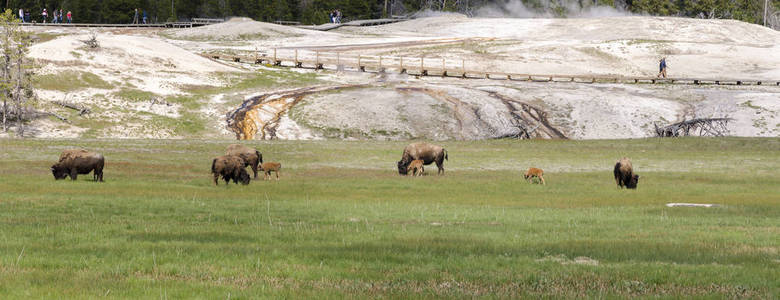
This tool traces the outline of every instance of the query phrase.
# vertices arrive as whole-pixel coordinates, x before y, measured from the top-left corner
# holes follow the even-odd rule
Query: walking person
[[[54,9],[52,13],[52,23],[55,24],[58,22],[58,10],[56,9]]]
[[[59,23],[63,23],[63,9],[60,9],[59,12],[58,16],[59,20]]]
[[[134,12],[134,16],[133,19],[132,24],[138,24],[139,18],[138,8],[135,8]]]
[[[147,12],[144,10],[143,9],[142,16],[143,24],[147,24]]]
[[[41,21],[45,24],[48,17],[48,13],[46,8],[44,8],[42,12],[42,17],[43,21]]]
[[[666,57],[662,57],[659,61],[659,72],[657,76],[657,78],[663,77],[664,78],[668,77],[667,76],[667,68]]]
[[[24,10],[20,8],[19,11],[19,18],[21,19],[22,23],[25,23],[24,12]]]
[[[72,21],[72,15],[71,11],[68,11],[67,14],[67,22],[69,25]]]

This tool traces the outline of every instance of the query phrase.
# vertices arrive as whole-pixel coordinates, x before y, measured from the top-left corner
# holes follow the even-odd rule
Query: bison
[[[213,159],[211,169],[211,171],[214,177],[214,181],[215,185],[218,185],[218,180],[221,175],[227,185],[231,179],[238,185],[239,180],[244,186],[250,183],[250,175],[246,172],[244,160],[238,156],[232,155],[224,155]]]
[[[402,175],[407,175],[408,171],[408,165],[414,160],[418,159],[423,161],[424,165],[428,165],[435,162],[438,168],[438,174],[442,174],[444,170],[443,164],[444,160],[448,160],[448,155],[446,150],[440,146],[424,143],[415,143],[407,145],[404,151],[401,160],[397,162],[398,172]]]
[[[413,176],[422,176],[424,172],[423,161],[421,160],[413,160],[409,165],[407,169],[407,174],[411,172]]]
[[[524,179],[528,181],[530,183],[532,183],[532,179],[533,177],[537,177],[542,185],[546,185],[543,177],[544,171],[541,169],[533,167],[531,167],[526,171],[524,175]]]
[[[104,158],[102,154],[79,149],[69,149],[71,150],[66,150],[61,153],[59,161],[55,164],[51,166],[51,170],[56,181],[57,180],[64,179],[69,175],[72,181],[77,179],[78,174],[88,174],[93,171],[93,180],[97,182],[103,182],[103,178]]]
[[[258,164],[263,163],[262,154],[258,150],[239,144],[232,144],[227,147],[226,155],[234,155],[238,156],[243,159],[244,163],[244,167],[250,166],[254,174],[254,179],[258,178]]]
[[[614,175],[617,185],[621,188],[625,187],[629,189],[636,189],[640,175],[633,173],[632,163],[630,159],[626,157],[623,157],[616,163],[613,171]]]
[[[276,174],[276,180],[279,180],[279,174],[281,167],[281,163],[273,162],[267,162],[260,165],[261,169],[264,173],[264,180],[270,180],[271,178],[271,172],[275,172]]]

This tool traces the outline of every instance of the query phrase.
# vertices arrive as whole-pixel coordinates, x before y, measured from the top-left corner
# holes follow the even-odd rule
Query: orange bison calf
[[[636,189],[640,175],[633,173],[633,170],[631,160],[626,157],[622,157],[616,164],[613,172],[617,185],[621,188],[625,187],[629,189]]]
[[[264,180],[270,179],[271,173],[271,172],[275,172],[276,174],[276,180],[279,180],[279,173],[281,168],[281,164],[280,163],[272,162],[265,162],[267,163],[263,163],[259,166],[264,173]]]
[[[432,163],[436,163],[439,174],[444,174],[444,168],[443,166],[444,160],[448,160],[447,150],[439,146],[426,143],[415,143],[407,145],[403,152],[401,160],[397,162],[398,171],[400,175],[408,175],[408,165],[414,160],[422,160],[424,165],[428,165]]]
[[[218,180],[221,175],[227,185],[231,179],[238,185],[239,180],[244,186],[250,183],[250,177],[245,168],[244,162],[245,161],[238,156],[232,155],[226,155],[215,158],[212,162],[211,171],[214,177],[214,181],[215,185],[218,185]]]
[[[55,180],[63,179],[70,175],[71,180],[76,180],[79,173],[80,174],[88,174],[93,171],[93,180],[97,182],[103,182],[103,178],[104,158],[102,154],[79,149],[72,149],[63,151],[58,162],[50,167]]]
[[[533,183],[532,180],[533,177],[537,177],[540,181],[540,183],[544,185],[545,183],[543,176],[543,170],[538,168],[531,167],[526,171],[524,175],[524,179],[528,181],[529,183]]]
[[[234,155],[238,156],[242,158],[244,162],[244,167],[250,166],[254,174],[254,179],[256,179],[258,175],[258,164],[263,162],[262,155],[258,150],[239,144],[232,144],[227,147],[226,155]]]
[[[421,160],[413,160],[409,165],[407,169],[407,175],[411,172],[413,176],[422,176],[424,171],[423,161]]]

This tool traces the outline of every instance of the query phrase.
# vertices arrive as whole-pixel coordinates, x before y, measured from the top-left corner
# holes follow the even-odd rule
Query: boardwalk
[[[267,52],[248,52],[244,54],[233,55],[217,53],[204,53],[203,56],[213,59],[244,63],[267,64],[279,66],[318,69],[344,70],[348,69],[363,72],[387,72],[392,71],[419,76],[459,77],[469,79],[487,79],[542,82],[609,83],[691,84],[700,85],[704,84],[725,85],[763,85],[780,86],[780,79],[745,79],[723,78],[662,78],[637,76],[603,75],[543,74],[530,74],[487,71],[480,69],[478,63],[460,60],[437,58],[380,56],[359,55],[296,49],[272,49]]]
[[[202,26],[224,22],[223,19],[194,18],[188,22],[172,22],[148,24],[108,24],[86,23],[21,23],[22,26],[51,27],[81,27],[104,28],[188,28]]]
[[[297,26],[305,29],[317,30],[322,31],[327,31],[339,28],[345,26],[371,26],[387,24],[399,22],[409,20],[402,18],[388,18],[386,19],[356,20],[344,23],[327,23],[319,25],[311,25]]]

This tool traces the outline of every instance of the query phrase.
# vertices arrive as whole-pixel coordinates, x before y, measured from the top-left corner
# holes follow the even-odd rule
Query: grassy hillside
[[[254,181],[249,185],[212,186],[209,170],[212,157],[222,154],[229,141],[183,140],[0,140],[0,294],[5,298],[147,298],[366,297],[421,298],[486,296],[696,296],[773,298],[779,293],[780,270],[780,139],[691,139],[605,141],[516,141],[442,142],[449,152],[446,176],[435,176],[435,166],[427,167],[428,176],[413,178],[398,176],[394,168],[405,142],[253,142],[263,153],[265,160],[282,162],[282,180],[275,182]],[[48,169],[64,148],[81,147],[101,152],[106,156],[105,183],[92,183],[90,175],[75,181],[55,181]],[[636,191],[617,190],[611,172],[616,159],[630,155],[641,178]],[[523,183],[521,172],[531,165],[545,169],[546,186]],[[717,208],[665,208],[667,202],[719,203]]]

